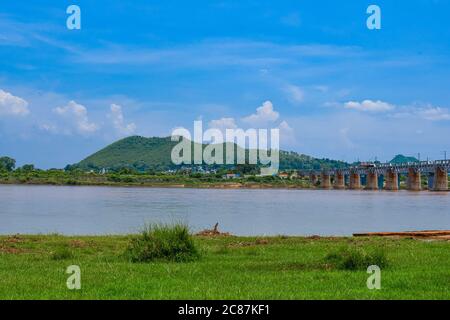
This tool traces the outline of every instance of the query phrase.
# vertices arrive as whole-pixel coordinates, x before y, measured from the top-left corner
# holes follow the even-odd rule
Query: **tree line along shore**
[[[69,186],[117,186],[140,187],[162,187],[185,188],[272,188],[301,189],[308,189],[321,188],[318,183],[312,183],[308,177],[302,177],[286,172],[273,176],[259,176],[255,174],[249,174],[232,172],[225,170],[212,173],[184,172],[171,173],[163,172],[145,172],[141,173],[127,169],[120,170],[116,172],[101,173],[95,172],[87,172],[79,170],[68,171],[61,169],[40,170],[32,168],[20,168],[10,171],[0,170],[0,184],[42,185]],[[402,178],[400,182],[400,189],[406,189],[406,179]],[[427,190],[427,179],[422,179],[422,189]]]
[[[310,189],[320,187],[319,182],[312,182],[309,177],[298,175],[296,169],[286,169],[273,176],[261,176],[259,166],[246,164],[228,167],[222,167],[182,166],[175,169],[154,170],[154,169],[139,170],[133,167],[119,167],[115,169],[85,169],[75,166],[68,166],[63,169],[52,169],[44,170],[36,168],[31,164],[26,165],[16,168],[16,161],[8,157],[0,157],[0,184],[48,185],[85,186],[114,186],[147,187],[202,188],[252,188],[256,189],[261,188]],[[401,176],[400,181],[400,189],[406,189],[406,177]],[[428,179],[422,179],[422,189],[427,190]]]

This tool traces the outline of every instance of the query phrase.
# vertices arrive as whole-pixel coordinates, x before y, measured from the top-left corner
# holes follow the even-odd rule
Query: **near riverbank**
[[[132,263],[123,256],[132,236],[67,237],[58,235],[0,236],[0,299],[450,299],[449,241],[439,241],[369,237],[357,238],[335,237],[331,238],[309,237],[267,237],[263,238],[224,236],[195,236],[194,240],[201,253],[201,257],[198,261],[180,263],[168,262]],[[381,290],[369,290],[365,284],[369,275],[364,268],[341,268],[333,264],[332,257],[336,257],[343,250],[350,252],[383,252],[387,262],[386,266],[381,268]],[[66,268],[71,265],[78,265],[81,270],[81,290],[68,290],[66,286]]]

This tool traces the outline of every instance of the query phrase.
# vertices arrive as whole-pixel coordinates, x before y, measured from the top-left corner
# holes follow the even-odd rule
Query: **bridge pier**
[[[330,189],[332,185],[331,184],[331,178],[330,174],[324,173],[322,173],[321,176],[321,188],[326,189]]]
[[[350,179],[349,188],[352,189],[361,189],[361,178],[359,173],[350,173]]]
[[[365,189],[368,190],[378,190],[378,174],[374,172],[369,172],[366,177],[366,185]]]
[[[335,176],[334,187],[336,189],[345,189],[345,178],[344,174],[338,172]]]
[[[386,172],[386,182],[385,189],[387,190],[394,191],[398,191],[399,189],[399,182],[398,173],[393,170],[389,170],[391,171]]]
[[[340,168],[326,169],[299,170],[300,177],[309,177],[310,186],[325,189],[349,189],[358,190],[362,189],[371,190],[379,190],[383,189],[392,191],[396,191],[400,189],[400,183],[403,174],[407,176],[405,187],[411,191],[419,191],[423,189],[422,184],[422,179],[427,179],[427,188],[431,191],[449,191],[449,182],[450,160],[437,160],[435,161],[424,161],[417,163],[396,164],[388,163],[383,164],[375,163],[362,163],[358,166],[353,166],[344,169]]]
[[[420,191],[421,189],[421,172],[413,168],[409,168],[408,171],[408,180],[407,186],[408,190],[413,191]]]
[[[447,191],[448,189],[448,171],[445,169],[440,167],[436,167],[435,170],[434,174],[434,178],[433,191]]]

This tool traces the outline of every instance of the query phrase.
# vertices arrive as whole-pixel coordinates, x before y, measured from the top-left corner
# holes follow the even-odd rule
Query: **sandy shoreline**
[[[396,191],[380,189],[381,190],[365,190],[364,188],[358,189],[344,189],[324,188],[316,187],[312,188],[294,185],[284,185],[256,184],[241,184],[237,183],[221,184],[199,184],[197,185],[187,184],[119,184],[113,183],[109,184],[97,183],[62,184],[54,183],[40,183],[36,182],[30,183],[21,183],[0,181],[0,185],[32,186],[59,186],[82,187],[90,186],[93,187],[113,187],[136,188],[154,188],[195,189],[225,189],[235,190],[239,189],[248,190],[267,190],[271,189],[286,190],[310,190],[333,191],[382,191],[391,192],[406,191],[414,193],[423,192],[440,193],[444,192],[445,193],[450,192],[450,188],[448,191],[432,191],[427,189],[423,189],[419,191],[414,191],[405,189],[401,189]]]

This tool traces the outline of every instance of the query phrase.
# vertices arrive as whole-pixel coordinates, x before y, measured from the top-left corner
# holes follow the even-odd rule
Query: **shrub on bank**
[[[51,259],[54,260],[65,260],[73,258],[73,254],[69,249],[68,247],[64,246],[58,248],[53,252],[51,254]]]
[[[325,258],[326,263],[331,265],[337,269],[344,270],[366,270],[369,266],[373,265],[377,265],[381,268],[388,266],[388,260],[386,254],[383,250],[379,249],[369,252],[364,251],[362,248],[355,248],[347,247],[335,252],[328,254]]]
[[[182,224],[167,225],[165,224],[153,224],[145,227],[139,236],[132,239],[125,253],[126,257],[133,262],[141,262],[164,261],[183,262],[194,261],[200,257],[199,251],[187,226]]]

